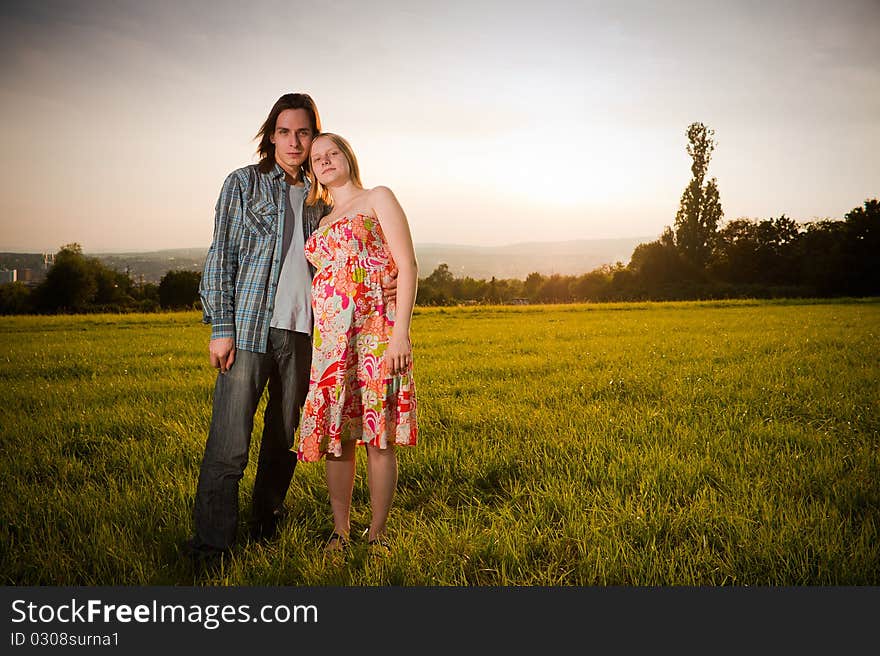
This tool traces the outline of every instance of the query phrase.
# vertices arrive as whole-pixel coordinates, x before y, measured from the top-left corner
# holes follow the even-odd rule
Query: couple
[[[317,461],[323,457],[335,528],[325,548],[339,551],[349,543],[350,509],[356,468],[355,445],[366,444],[372,517],[367,540],[380,551],[387,551],[386,522],[397,482],[396,445],[415,445],[417,433],[409,331],[417,284],[417,265],[407,219],[393,193],[387,187],[363,188],[357,162],[346,139],[322,131],[317,106],[308,94],[290,93],[278,99],[258,133],[260,162],[234,171],[226,178],[216,207],[213,240],[207,256],[200,291],[206,323],[211,323],[210,360],[220,371],[215,384],[211,425],[199,474],[194,509],[194,534],[185,549],[200,561],[227,553],[235,540],[238,521],[238,485],[247,464],[254,417],[265,386],[269,390],[253,493],[250,530],[253,540],[272,539],[283,516],[284,500],[298,460]]]

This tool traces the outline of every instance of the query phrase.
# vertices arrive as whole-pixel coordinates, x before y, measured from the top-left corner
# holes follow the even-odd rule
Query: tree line
[[[519,302],[540,303],[689,300],[736,298],[800,298],[880,296],[880,270],[875,264],[880,248],[880,203],[873,199],[847,213],[844,220],[829,220],[800,224],[785,216],[763,220],[739,219],[732,221],[713,234],[705,260],[700,262],[690,258],[671,228],[667,228],[659,239],[636,247],[628,264],[605,265],[582,275],[543,275],[533,272],[524,280],[455,278],[445,264],[441,264],[427,277],[419,280],[417,305],[454,305],[464,303],[507,304]]]
[[[708,168],[715,146],[714,131],[701,123],[692,123],[686,131],[692,178],[683,192],[673,226],[667,226],[658,240],[636,246],[628,264],[605,265],[582,275],[544,275],[533,271],[525,280],[456,278],[444,262],[418,284],[416,305],[540,303],[743,298],[862,296],[880,295],[880,272],[875,259],[880,251],[880,201],[870,198],[838,220],[827,219],[801,224],[785,216],[760,220],[740,218],[724,223],[718,181],[713,177],[707,180]],[[200,272],[169,270],[158,284],[137,285],[128,275],[106,267],[98,259],[86,257],[77,243],[62,246],[44,282],[32,289],[19,282],[0,285],[0,314],[156,311],[199,308]]]
[[[444,263],[419,283],[417,305],[445,305],[465,302],[506,303],[521,301],[544,303],[598,301],[679,300],[741,298],[865,296],[880,295],[880,272],[875,259],[880,252],[880,202],[870,198],[838,220],[827,219],[801,224],[785,216],[760,220],[739,218],[722,225],[723,211],[717,178],[707,178],[711,156],[715,148],[714,131],[701,123],[692,123],[687,130],[687,152],[692,160],[692,177],[682,194],[674,225],[666,227],[658,240],[636,246],[628,264],[606,265],[579,276],[529,274],[525,281],[455,279]]]
[[[96,258],[85,256],[79,243],[63,245],[55,255],[54,263],[41,283],[32,289],[19,281],[0,285],[0,314],[38,314],[112,312],[151,312],[174,309],[194,309],[199,307],[198,289],[201,277],[201,273],[181,270],[168,271],[158,284],[136,284],[128,274],[107,267]]]

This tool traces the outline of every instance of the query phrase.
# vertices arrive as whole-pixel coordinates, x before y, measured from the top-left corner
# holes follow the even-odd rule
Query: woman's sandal
[[[328,540],[324,548],[325,552],[342,552],[346,550],[349,544],[349,540],[346,536],[334,531]]]
[[[370,550],[374,555],[383,556],[389,555],[391,552],[391,546],[385,538],[376,538],[369,541],[368,544]]]

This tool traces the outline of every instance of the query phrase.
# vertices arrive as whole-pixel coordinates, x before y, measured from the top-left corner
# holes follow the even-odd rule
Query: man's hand
[[[235,358],[234,338],[218,338],[210,340],[209,347],[210,360],[213,367],[219,369],[221,374],[225,374],[232,366]]]
[[[396,268],[391,275],[387,274],[384,275],[382,281],[382,287],[383,299],[386,305],[393,304],[396,300],[398,272]]]

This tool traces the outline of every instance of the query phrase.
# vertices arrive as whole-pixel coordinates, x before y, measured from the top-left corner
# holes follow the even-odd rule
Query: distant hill
[[[634,249],[638,244],[653,241],[657,237],[643,237],[568,241],[560,242],[526,242],[494,247],[463,246],[444,244],[417,244],[416,249],[421,277],[426,277],[441,263],[445,262],[456,277],[470,276],[477,279],[504,278],[524,279],[529,273],[577,275],[591,271],[605,264],[613,264],[619,261],[627,265]]]
[[[446,263],[453,274],[459,278],[469,276],[477,279],[504,278],[524,279],[529,273],[576,275],[593,270],[605,264],[627,263],[635,246],[656,239],[648,236],[640,238],[626,238],[520,243],[501,246],[469,246],[449,244],[415,244],[421,277],[427,277],[440,263]],[[157,283],[168,270],[202,270],[208,246],[201,248],[170,249],[146,252],[102,253],[85,253],[91,257],[96,257],[106,265],[119,271],[127,271],[137,281]],[[42,263],[42,254],[0,253],[0,269],[35,267]]]

